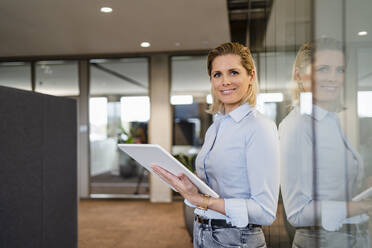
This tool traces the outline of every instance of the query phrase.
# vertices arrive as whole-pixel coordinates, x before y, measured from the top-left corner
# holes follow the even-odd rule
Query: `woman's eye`
[[[316,70],[318,72],[327,72],[328,71],[328,67],[326,66],[319,66],[321,67],[317,67]]]
[[[231,71],[231,75],[237,75],[240,74],[236,71]]]
[[[345,68],[343,67],[338,67],[337,70],[338,73],[345,73]]]
[[[217,78],[222,74],[220,73],[216,73],[212,76],[215,78]]]

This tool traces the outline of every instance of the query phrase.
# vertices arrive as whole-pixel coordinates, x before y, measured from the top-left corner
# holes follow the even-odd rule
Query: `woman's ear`
[[[303,82],[303,75],[301,73],[299,68],[297,67],[296,66],[294,73],[294,79],[297,84],[298,88],[301,92],[305,92],[305,90]]]
[[[253,85],[256,75],[256,74],[255,70],[252,70],[249,76],[250,80],[250,83],[248,84]]]
[[[294,70],[294,80],[298,82],[306,82],[311,80],[311,66],[307,66],[306,68],[301,69],[297,67]]]
[[[294,72],[294,80],[298,82],[301,82],[302,80],[302,75],[301,77],[300,69],[297,67],[295,67]]]

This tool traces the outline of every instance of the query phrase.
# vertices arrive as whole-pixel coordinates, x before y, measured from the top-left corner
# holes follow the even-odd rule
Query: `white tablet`
[[[155,172],[153,172],[150,166],[151,164],[155,164],[160,166],[175,175],[179,175],[180,173],[184,173],[190,180],[199,190],[201,193],[209,195],[216,198],[219,198],[219,195],[214,191],[206,184],[169,153],[159,145],[155,144],[118,144],[119,148],[122,150],[144,167],[159,178],[164,182]],[[174,188],[165,182],[169,186],[176,191]]]
[[[357,196],[353,197],[352,201],[358,201],[362,200],[366,198],[368,198],[372,196],[372,187],[371,187],[358,194]]]

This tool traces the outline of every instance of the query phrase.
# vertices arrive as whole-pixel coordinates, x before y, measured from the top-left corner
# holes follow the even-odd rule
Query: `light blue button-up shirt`
[[[235,226],[242,227],[250,224],[270,225],[275,219],[279,189],[279,153],[277,129],[275,123],[247,104],[243,104],[226,115],[218,114],[206,134],[204,143],[196,160],[196,174],[224,199],[226,216],[212,210],[205,210],[196,209],[195,214],[211,219],[223,219]]]
[[[330,231],[336,230],[345,223],[358,223],[366,220],[365,216],[347,220],[347,214],[346,201],[350,201],[357,192],[363,176],[363,163],[358,154],[354,149],[342,130],[338,116],[315,105],[312,114],[301,114],[298,107],[294,108],[291,112],[282,122],[279,127],[281,155],[281,188],[285,210],[289,221],[295,227],[312,226],[317,223]]]

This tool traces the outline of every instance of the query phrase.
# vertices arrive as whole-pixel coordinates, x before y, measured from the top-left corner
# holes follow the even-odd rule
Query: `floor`
[[[79,234],[78,242],[79,248],[133,248],[131,247],[142,248],[148,247],[157,248],[192,248],[191,240],[185,228],[183,217],[183,201],[177,201],[170,203],[151,203],[147,200],[81,200],[79,206]],[[278,208],[277,220],[269,227],[263,227],[268,247],[277,248],[285,248],[290,247],[288,236],[284,227],[281,211],[283,210],[281,203]]]
[[[191,240],[185,228],[183,218],[182,205],[181,201],[170,203],[149,203],[148,201],[108,200],[81,200],[79,206],[79,221],[78,248],[130,248],[134,247],[139,248],[172,248],[177,247],[192,248]]]
[[[287,248],[291,247],[289,236],[285,227],[283,215],[284,208],[281,202],[278,204],[277,214],[276,215],[276,219],[272,225],[268,226],[264,226],[263,229],[265,236],[266,243],[268,248]]]
[[[98,175],[92,176],[90,179],[91,186],[90,190],[91,194],[116,194],[121,195],[119,194],[129,195],[134,194],[147,195],[149,194],[148,173],[143,171],[140,171],[139,175],[125,177],[118,175],[114,174],[109,171],[109,172],[102,173]]]

